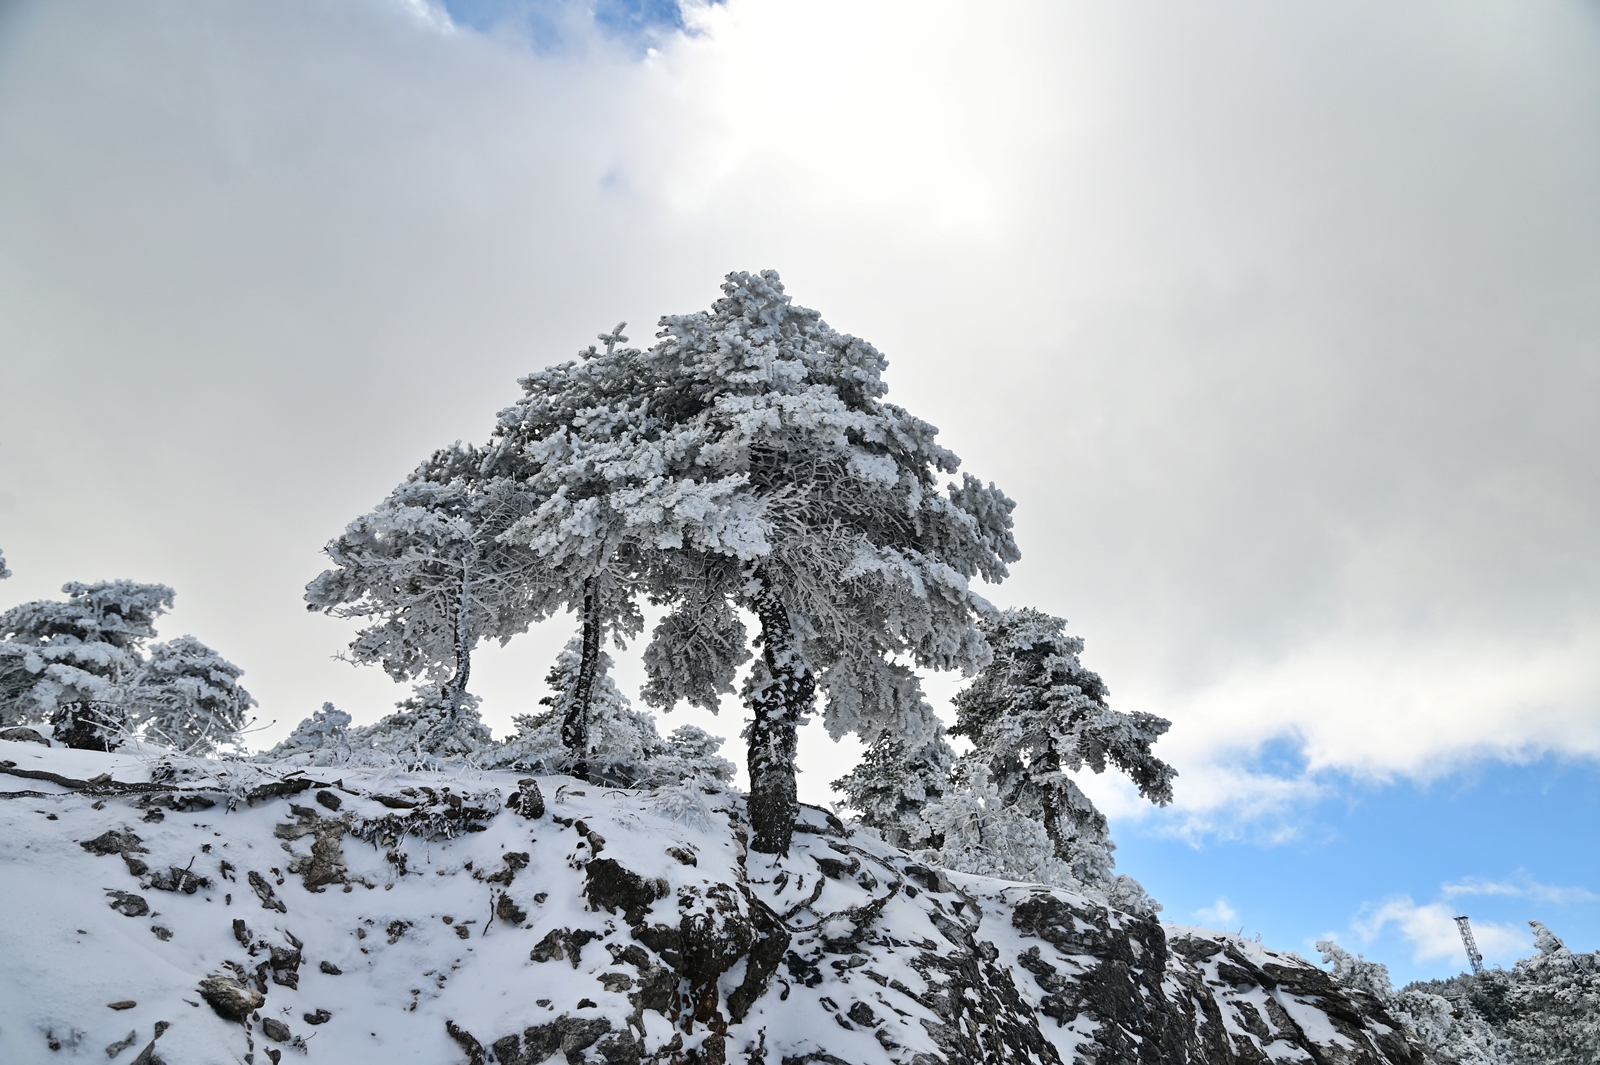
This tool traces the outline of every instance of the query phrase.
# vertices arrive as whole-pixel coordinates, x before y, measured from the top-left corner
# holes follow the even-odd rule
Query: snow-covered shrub
[[[682,726],[663,741],[651,715],[636,711],[610,678],[611,657],[601,652],[591,691],[587,728],[588,744],[581,757],[587,764],[588,780],[625,787],[653,787],[691,778],[724,783],[732,779],[736,767],[716,754],[723,741],[692,726]],[[547,679],[553,694],[540,701],[550,709],[537,715],[520,715],[513,719],[519,731],[484,757],[488,764],[545,774],[569,772],[580,755],[566,745],[561,731],[576,691],[581,660],[581,638],[574,637],[562,652]]]
[[[1012,880],[1045,883],[1079,890],[1083,886],[1066,863],[1057,858],[1051,841],[1042,824],[1011,803],[1007,804],[990,778],[988,767],[981,761],[963,761],[956,766],[955,778],[940,798],[920,810],[923,838],[938,842],[924,853],[924,858],[955,871]]]
[[[220,746],[239,743],[248,711],[257,701],[238,683],[243,671],[194,637],[187,635],[151,647],[149,659],[130,687],[130,726],[141,730],[147,740],[193,754],[207,754]]]
[[[1325,964],[1332,966],[1332,975],[1337,982],[1370,994],[1382,1001],[1388,1001],[1394,997],[1394,991],[1387,967],[1381,963],[1367,961],[1362,955],[1352,955],[1334,941],[1318,941],[1315,945]]]
[[[650,792],[646,802],[650,809],[659,815],[694,829],[704,831],[713,824],[715,813],[701,782],[692,779],[659,787]]]
[[[338,709],[330,702],[326,702],[321,709],[302,721],[287,738],[269,750],[258,755],[255,760],[263,762],[284,762],[295,765],[312,766],[328,766],[348,764],[352,759],[352,747],[349,726],[352,720],[351,715]]]
[[[413,696],[397,704],[397,710],[372,725],[356,730],[351,737],[353,744],[390,755],[407,768],[440,766],[454,762],[477,761],[493,747],[490,732],[481,722],[478,697],[432,682],[418,684]]]
[[[888,732],[866,750],[861,761],[852,772],[832,783],[833,788],[841,792],[860,823],[878,831],[887,843],[908,850],[941,843],[942,839],[930,840],[931,827],[920,816],[925,807],[942,799],[950,787],[950,774],[955,755],[940,731],[929,741],[911,744]]]
[[[48,721],[63,703],[122,705],[127,685],[142,667],[141,646],[155,635],[154,619],[172,607],[174,592],[166,586],[122,580],[87,584],[74,582],[63,585],[67,600],[23,603],[0,614],[0,726]]]

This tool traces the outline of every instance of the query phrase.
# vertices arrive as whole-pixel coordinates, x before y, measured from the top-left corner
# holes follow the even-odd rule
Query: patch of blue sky
[[[443,0],[443,6],[457,26],[487,33],[513,35],[527,40],[531,46],[542,51],[560,47],[573,27],[589,21],[608,35],[643,49],[651,40],[686,28],[681,0],[508,0]]]
[[[1292,813],[1292,832],[1243,833],[1180,839],[1165,816],[1113,826],[1119,869],[1136,877],[1165,905],[1164,920],[1259,934],[1265,944],[1316,959],[1313,943],[1331,935],[1348,949],[1388,965],[1396,983],[1455,975],[1467,966],[1451,917],[1468,914],[1488,964],[1506,966],[1533,951],[1527,920],[1540,919],[1576,950],[1600,950],[1600,767],[1591,761],[1571,762],[1549,758],[1524,764],[1486,763],[1429,783],[1373,784],[1340,777],[1324,780],[1320,799]],[[1265,761],[1294,769],[1294,756],[1269,752]]]

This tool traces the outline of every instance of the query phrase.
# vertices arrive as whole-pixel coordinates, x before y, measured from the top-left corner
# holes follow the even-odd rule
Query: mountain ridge
[[[0,768],[9,784],[0,863],[14,915],[0,930],[7,959],[0,1056],[21,1063],[139,1049],[138,1065],[360,1059],[518,1065],[555,1061],[651,1065],[899,1065],[1315,1062],[1319,1065],[1419,1065],[1430,1060],[1374,997],[1340,984],[1311,962],[1225,933],[1163,924],[1066,891],[933,869],[816,807],[804,807],[790,854],[776,858],[750,850],[741,795],[686,786],[637,791],[513,773],[326,767],[295,770],[243,761],[183,759],[135,749],[106,754],[0,741]]]

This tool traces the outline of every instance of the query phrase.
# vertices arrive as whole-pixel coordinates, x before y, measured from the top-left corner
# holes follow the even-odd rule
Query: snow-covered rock
[[[1375,1001],[1340,987],[1312,963],[1222,933],[1166,926],[1057,890],[935,870],[808,807],[789,855],[778,859],[747,850],[742,799],[731,793],[642,792],[506,773],[408,773],[382,768],[280,767],[233,761],[170,760],[128,750],[107,754],[0,741],[0,1062],[138,1061],[139,1065],[296,1061],[536,1065],[543,1062],[965,1065],[969,1063],[1420,1063],[1426,1060]]]

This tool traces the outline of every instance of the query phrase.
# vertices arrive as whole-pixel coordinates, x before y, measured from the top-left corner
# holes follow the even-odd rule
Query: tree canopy
[[[391,724],[409,737],[420,728],[439,739],[480,729],[467,689],[472,647],[484,637],[505,640],[562,607],[580,616],[579,632],[553,670],[550,712],[518,719],[523,764],[556,764],[581,777],[618,778],[594,756],[596,731],[627,749],[652,742],[607,676],[606,637],[620,648],[642,632],[645,602],[663,612],[643,650],[643,701],[664,711],[683,701],[714,711],[737,690],[751,716],[745,733],[753,849],[785,854],[797,815],[796,730],[818,710],[831,736],[859,735],[870,752],[844,789],[863,815],[910,840],[930,838],[925,812],[976,802],[1037,823],[1050,858],[1102,879],[1111,864],[1104,822],[1069,774],[1115,765],[1155,803],[1169,800],[1173,771],[1149,753],[1166,721],[1110,711],[1099,677],[1083,669],[1060,621],[1037,611],[995,611],[973,585],[1001,582],[1020,555],[1013,534],[1013,502],[998,488],[964,472],[933,426],[886,400],[886,358],[867,341],[838,331],[789,297],[775,272],[729,274],[710,309],[664,317],[651,347],[629,347],[620,324],[575,359],[525,376],[522,397],[498,415],[488,444],[443,449],[326,549],[334,565],[307,587],[309,607],[368,622],[349,647],[352,661],[378,663],[397,679],[427,681]],[[958,762],[921,690],[918,670],[957,670],[976,678],[958,701],[956,733],[977,749]]]

